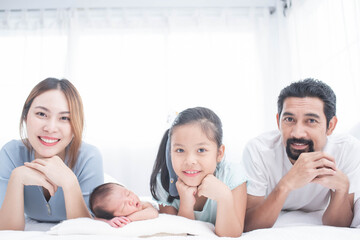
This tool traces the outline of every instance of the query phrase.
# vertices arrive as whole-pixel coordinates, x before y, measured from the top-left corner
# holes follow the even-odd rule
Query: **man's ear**
[[[276,117],[278,128],[280,131],[280,122],[279,115],[277,112]]]
[[[328,136],[332,134],[336,126],[337,122],[337,117],[335,116],[333,116],[331,120],[329,122],[328,127],[326,133]]]
[[[217,163],[220,163],[224,156],[225,150],[225,146],[223,145],[221,145],[218,150],[217,161],[216,159]]]

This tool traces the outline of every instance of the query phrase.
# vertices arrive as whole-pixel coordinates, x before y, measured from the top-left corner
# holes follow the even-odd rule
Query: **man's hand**
[[[347,194],[348,194],[349,186],[350,184],[348,178],[343,172],[338,169],[337,169],[333,175],[320,175],[313,179],[312,182],[320,184],[325,187],[334,190],[338,193],[341,192]]]
[[[297,161],[287,174],[283,177],[281,181],[283,185],[287,186],[288,190],[291,191],[302,187],[311,182],[313,182],[316,177],[328,176],[332,176],[336,174],[336,168],[335,161],[332,156],[322,152],[309,152],[305,153],[301,153]]]

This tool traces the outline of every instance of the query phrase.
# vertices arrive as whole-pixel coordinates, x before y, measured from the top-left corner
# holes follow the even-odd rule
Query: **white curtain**
[[[310,77],[318,78],[331,86],[337,95],[337,107],[338,123],[336,132],[344,132],[348,131],[360,121],[360,2],[357,0],[319,0],[315,1],[305,0],[292,0],[292,6],[288,12],[281,28],[287,37],[283,43],[288,52],[289,60],[284,65],[289,74],[290,79],[295,80]]]
[[[18,125],[23,102],[34,85],[47,77],[67,78],[75,84],[82,96],[85,108],[86,126],[84,140],[99,147],[103,154],[105,171],[141,195],[149,194],[149,178],[162,135],[177,112],[189,107],[202,106],[211,108],[221,117],[224,127],[224,141],[227,151],[227,158],[232,161],[240,161],[244,143],[265,130],[275,128],[276,92],[270,89],[275,76],[271,59],[273,49],[269,47],[268,39],[273,42],[271,29],[276,29],[277,15],[270,15],[268,9],[230,8],[200,8],[154,9],[60,9],[56,11],[36,11],[0,12],[0,99],[2,112],[0,145],[4,144],[11,139],[18,138]]]

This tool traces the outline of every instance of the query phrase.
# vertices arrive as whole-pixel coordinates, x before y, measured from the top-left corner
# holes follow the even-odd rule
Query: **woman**
[[[21,116],[20,127],[21,140],[14,140],[4,145],[0,153],[0,230],[24,230],[25,224],[24,212],[30,218],[41,221],[52,222],[81,217],[91,217],[87,207],[89,195],[94,188],[103,183],[103,175],[102,158],[98,150],[93,146],[82,142],[82,136],[84,121],[81,97],[75,88],[68,80],[62,79],[47,78],[35,86],[25,102]]]

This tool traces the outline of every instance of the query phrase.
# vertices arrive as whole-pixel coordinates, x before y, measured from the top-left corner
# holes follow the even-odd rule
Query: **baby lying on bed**
[[[129,223],[134,221],[145,220],[154,218],[158,217],[158,211],[153,207],[151,203],[147,202],[142,202],[137,195],[132,192],[121,185],[116,183],[105,183],[95,188],[91,194],[89,202],[91,210],[95,216],[95,219],[104,221],[108,223],[113,227],[122,227]]]

